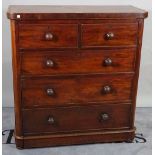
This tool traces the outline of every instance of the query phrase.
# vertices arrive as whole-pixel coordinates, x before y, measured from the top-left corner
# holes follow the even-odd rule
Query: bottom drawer
[[[106,104],[102,105],[82,106],[62,107],[58,107],[47,109],[27,109],[23,110],[23,126],[24,134],[31,134],[46,133],[51,132],[49,133],[64,132],[71,132],[86,131],[91,130],[114,129],[129,128],[130,124],[130,120],[131,106],[130,104],[112,104],[104,105]]]

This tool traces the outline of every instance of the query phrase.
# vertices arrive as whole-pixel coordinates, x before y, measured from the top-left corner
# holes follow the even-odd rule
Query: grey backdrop
[[[149,16],[145,21],[143,40],[142,52],[141,65],[140,72],[139,85],[137,101],[137,106],[142,107],[148,107],[152,106],[152,78],[151,80],[152,75],[151,74],[152,68],[151,63],[152,65],[152,44],[151,46],[152,40],[152,19],[151,15],[152,9],[152,5],[151,0],[128,0],[124,1],[120,0],[110,0],[106,1],[100,0],[68,0],[37,0],[25,0],[27,1],[19,0],[3,0],[3,10],[2,14],[3,18],[3,23],[2,27],[3,33],[2,40],[3,48],[2,46],[3,54],[3,74],[2,76],[3,80],[2,84],[3,84],[2,88],[3,92],[3,100],[2,98],[3,107],[11,107],[14,105],[13,102],[13,98],[12,77],[12,72],[11,51],[11,45],[10,28],[9,21],[6,17],[6,12],[9,4],[10,5],[133,5],[146,10],[149,12]]]

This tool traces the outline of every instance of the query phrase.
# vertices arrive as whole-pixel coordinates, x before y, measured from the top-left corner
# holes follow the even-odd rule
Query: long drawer
[[[64,107],[45,109],[31,109],[23,110],[23,128],[24,134],[34,134],[43,133],[68,132],[86,131],[91,130],[100,130],[105,129],[109,130],[114,129],[120,129],[129,128],[130,124],[130,118],[131,108],[130,104],[108,104],[110,105],[106,105],[102,106],[100,105],[86,106],[80,106]]]
[[[92,103],[93,105],[93,102],[116,101],[130,100],[131,99],[132,91],[131,92],[133,75],[131,74],[126,74],[122,75],[90,75],[86,76],[82,75],[77,76],[59,77],[39,78],[23,79],[22,82],[22,101],[23,107],[37,107],[41,106],[41,107],[53,105],[57,105],[78,104],[76,103],[84,104],[88,102]]]
[[[62,52],[58,51],[52,52],[54,51],[42,52],[36,52],[32,51],[26,52],[21,53],[21,62],[22,62],[21,66],[22,74],[25,75],[50,75],[55,74],[76,73],[100,73],[98,72],[105,73],[127,72],[131,72],[134,71],[134,65],[136,50],[135,48],[127,49],[99,50],[94,50],[74,51],[64,51]]]

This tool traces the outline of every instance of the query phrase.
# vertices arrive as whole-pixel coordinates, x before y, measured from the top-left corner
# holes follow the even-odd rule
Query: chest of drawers
[[[7,13],[8,17],[11,21],[13,70],[14,93],[15,113],[15,134],[16,144],[18,148],[26,148],[89,143],[124,141],[133,140],[135,131],[134,123],[136,100],[142,40],[143,26],[144,18],[147,17],[147,12],[131,6],[10,6]]]

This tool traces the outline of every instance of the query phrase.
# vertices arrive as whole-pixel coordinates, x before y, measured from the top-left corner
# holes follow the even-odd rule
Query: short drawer
[[[114,46],[133,46],[137,44],[137,32],[138,24],[136,23],[105,23],[101,24],[83,24],[81,27],[81,46],[84,47],[97,47]]]
[[[64,107],[45,109],[41,109],[23,110],[23,128],[24,134],[30,134],[47,133],[54,132],[52,133],[61,132],[69,132],[86,131],[91,130],[116,129],[120,129],[129,128],[130,126],[130,117],[131,109],[130,104],[117,104],[119,105],[112,104],[108,104],[110,105],[99,106],[101,105],[85,106],[80,106]]]
[[[19,24],[19,47],[22,48],[27,48],[31,49],[40,48],[74,48],[78,46],[77,42],[78,38],[78,26],[75,24]]]
[[[134,65],[136,49],[115,49],[111,50],[84,51],[70,52],[72,51],[64,52],[30,52],[32,51],[26,52],[21,54],[21,62],[22,62],[21,66],[22,74],[25,75],[50,75],[55,74],[76,73],[100,73],[98,72],[105,73],[127,72],[131,72],[134,71]]]
[[[130,100],[131,98],[131,94],[132,82],[133,76],[129,74],[125,75],[92,75],[86,76],[82,75],[70,77],[59,77],[39,78],[23,79],[22,84],[22,101],[23,107],[44,107],[53,105],[86,104],[89,102],[92,104],[95,102],[119,101]]]

